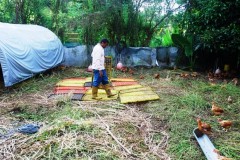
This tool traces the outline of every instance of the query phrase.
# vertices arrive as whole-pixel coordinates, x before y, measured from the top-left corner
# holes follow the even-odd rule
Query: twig
[[[48,158],[51,159],[51,143],[49,146],[49,153]]]
[[[132,155],[132,153],[118,140],[113,134],[110,130],[109,124],[108,126],[102,119],[99,114],[95,113],[103,124],[107,127],[106,128],[107,131],[116,142],[129,154]]]
[[[45,154],[44,149],[42,151],[36,158],[37,159],[41,157]]]
[[[36,158],[34,157],[37,156],[39,152],[41,149],[41,148],[36,152],[35,152],[33,156],[30,158],[32,159]]]

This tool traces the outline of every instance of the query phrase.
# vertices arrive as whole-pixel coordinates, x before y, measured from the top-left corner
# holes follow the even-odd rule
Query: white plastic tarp
[[[4,81],[4,85],[7,87],[31,77],[35,74],[39,73],[51,68],[55,67],[63,61],[64,53],[62,44],[58,37],[52,32],[49,29],[36,25],[10,24],[0,22],[0,64],[1,64]]]

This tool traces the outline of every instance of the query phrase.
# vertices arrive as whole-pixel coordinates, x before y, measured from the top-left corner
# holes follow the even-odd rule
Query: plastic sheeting
[[[157,47],[157,59],[159,66],[164,68],[167,67],[172,67],[176,66],[176,61],[178,54],[178,48],[176,47]]]
[[[39,73],[56,66],[62,62],[64,54],[63,49],[62,43],[55,34],[46,28],[40,26],[34,25],[11,24],[5,23],[0,23],[0,61],[2,69],[4,81],[4,85],[7,87],[31,77],[35,74]]]
[[[64,58],[64,63],[63,61],[62,65],[67,66],[84,67],[85,67],[89,66],[91,62],[91,57],[89,53],[88,55],[88,49],[86,45],[78,45],[80,46],[72,47],[64,47],[64,53],[65,51]]]
[[[176,62],[178,54],[178,48],[176,47],[170,47],[168,48],[169,58],[169,63],[170,67],[172,67],[176,66]]]
[[[122,51],[119,55],[119,59],[123,64],[124,65],[129,67],[132,66],[132,67],[141,66],[151,67],[156,65],[156,50],[155,48],[143,47],[129,47],[122,50]]]
[[[111,47],[112,46],[108,46],[105,50],[105,56],[111,56],[113,60],[113,65],[115,66],[118,62],[120,59],[124,65],[130,67],[130,66],[134,67],[139,66],[145,66],[149,67],[157,65],[156,64],[156,50],[155,48],[143,47],[134,47],[124,48],[121,53],[117,53],[116,50],[115,46]],[[69,66],[86,67],[90,65],[91,63],[91,57],[89,53],[91,53],[91,46],[88,53],[87,48],[85,45],[75,47],[71,48],[64,48],[65,51],[64,62],[62,65]]]
[[[124,66],[131,67],[136,67],[140,66],[151,67],[156,66],[156,62],[158,61],[159,68],[160,67],[172,67],[176,65],[176,60],[178,53],[178,48],[174,47],[160,47],[156,48],[144,47],[127,47],[122,49],[121,52],[118,52],[115,46],[109,46],[105,48],[105,56],[111,56],[112,58],[112,63],[115,67],[120,60],[122,62]],[[63,64],[63,65],[67,66],[88,67],[91,63],[91,58],[90,54],[92,49],[92,45],[87,51],[87,47],[84,45],[80,45],[80,46],[69,48],[64,48],[65,52],[65,60]]]
[[[69,46],[65,46],[64,49],[65,54],[64,55],[64,61],[62,64],[62,65],[67,66],[84,67],[88,67],[92,62],[91,54],[93,47],[94,46],[89,46],[89,48],[88,49],[86,45],[81,45],[77,46],[71,45],[73,46],[69,47],[70,45]],[[115,48],[113,47],[107,47],[105,50],[105,56],[111,56],[113,60],[113,65],[115,65],[115,56],[116,56],[115,52]]]

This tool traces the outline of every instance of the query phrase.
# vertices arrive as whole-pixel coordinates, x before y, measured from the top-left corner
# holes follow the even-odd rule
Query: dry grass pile
[[[114,71],[114,77],[124,77],[137,79],[140,84],[145,87],[150,87],[160,96],[160,100],[143,103],[121,104],[116,100],[100,102],[102,101],[89,102],[79,101],[71,101],[68,96],[57,99],[49,99],[47,98],[57,82],[61,79],[69,77],[88,77],[89,73],[85,74],[84,70],[76,68],[67,68],[64,72],[48,76],[31,80],[20,85],[17,90],[13,90],[0,96],[0,108],[3,114],[0,119],[1,128],[5,130],[13,128],[19,124],[38,122],[42,124],[39,132],[33,135],[25,135],[16,133],[9,138],[0,140],[0,159],[161,159],[165,160],[172,159],[194,159],[203,160],[205,158],[192,134],[193,129],[197,127],[195,118],[200,117],[205,121],[211,123],[214,133],[210,138],[214,144],[224,156],[238,159],[239,157],[239,120],[239,114],[240,96],[239,87],[231,84],[223,84],[222,82],[210,83],[206,75],[202,74],[183,73],[181,70],[159,70],[158,68],[148,69],[139,69],[130,74]],[[234,125],[227,133],[221,130],[217,122],[215,117],[211,115],[211,110],[209,105],[213,100],[222,105],[225,111],[224,115],[220,118],[226,118],[233,119]],[[228,96],[232,97],[233,101],[231,104],[226,101]]]
[[[146,159],[150,158],[157,159],[170,159],[165,151],[167,147],[169,136],[166,131],[160,131],[152,125],[152,115],[139,111],[138,106],[121,105],[116,102],[103,103],[75,102],[74,106],[70,108],[75,112],[70,112],[53,120],[48,124],[44,123],[39,132],[33,135],[24,135],[17,133],[10,138],[6,139],[0,141],[1,145],[0,144],[1,159],[17,159],[21,158],[32,159],[71,158],[82,158],[86,157],[94,159],[102,156],[106,158],[129,159]],[[83,119],[77,117],[78,112],[86,112],[91,114],[90,118]]]

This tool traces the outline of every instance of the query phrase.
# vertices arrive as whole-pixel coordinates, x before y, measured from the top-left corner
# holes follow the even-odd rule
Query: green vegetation
[[[13,119],[19,123],[39,122],[42,126],[38,133],[29,136],[19,135],[19,137],[12,137],[15,141],[15,148],[23,148],[20,150],[10,150],[15,157],[23,157],[45,159],[85,159],[89,158],[96,159],[129,159],[135,157],[142,159],[166,159],[169,157],[180,160],[191,159],[205,160],[205,158],[193,135],[193,129],[197,127],[196,117],[200,117],[203,121],[211,124],[213,133],[210,138],[216,148],[220,150],[221,154],[230,158],[239,159],[239,147],[240,143],[239,130],[240,128],[239,123],[240,117],[239,113],[240,97],[239,87],[232,84],[231,80],[226,84],[220,81],[216,84],[209,83],[204,74],[200,74],[196,77],[189,76],[185,78],[178,76],[184,72],[180,70],[168,71],[170,70],[146,69],[143,68],[135,71],[133,78],[137,79],[143,85],[151,86],[155,92],[159,94],[161,100],[144,103],[123,105],[117,101],[99,102],[70,101],[68,97],[57,99],[49,99],[47,98],[56,83],[63,78],[80,76],[79,73],[83,73],[84,69],[72,68],[67,68],[64,70],[54,70],[51,75],[40,75],[17,85],[19,89],[13,88],[5,94],[1,95],[0,99],[4,104],[6,101],[6,97],[9,97],[5,108],[2,108],[5,119],[4,125],[12,126],[11,122]],[[224,114],[218,117],[225,119],[229,119],[233,121],[233,127],[227,132],[223,131],[217,121],[217,117],[212,115],[211,110],[211,102],[214,101],[224,109]],[[109,131],[129,150],[133,154],[129,154],[110,136]],[[129,77],[128,73],[123,73],[115,70],[115,76],[125,77]],[[160,73],[160,79],[154,79],[154,73]],[[139,79],[140,72],[145,72],[144,79]],[[37,84],[39,89],[28,90],[29,86],[36,87]],[[232,96],[233,104],[227,101],[228,96]],[[44,81],[49,83],[48,89],[46,89]],[[106,125],[110,128],[108,132]]]
[[[183,79],[175,80],[160,85],[163,87],[169,86],[169,94],[163,94],[161,94],[162,100],[157,109],[157,104],[154,105],[152,104],[147,107],[149,107],[148,111],[157,115],[155,116],[165,117],[168,124],[168,129],[171,137],[169,146],[168,151],[174,155],[175,155],[173,159],[206,159],[202,156],[201,149],[196,145],[197,143],[193,137],[193,128],[197,127],[196,117],[202,118],[204,122],[210,123],[213,129],[213,134],[210,138],[215,146],[224,156],[231,157],[234,159],[239,159],[240,157],[235,155],[240,151],[234,149],[239,145],[240,141],[235,138],[232,139],[231,137],[238,137],[237,134],[239,127],[239,114],[238,116],[239,107],[235,106],[240,104],[238,98],[240,95],[239,88],[230,83],[226,85],[227,84],[222,84],[212,85],[208,82],[203,79],[188,79],[190,80]],[[224,108],[225,114],[220,118],[233,120],[235,128],[233,127],[231,131],[227,132],[223,132],[217,121],[218,117],[212,116],[211,109],[211,104],[212,100],[216,102]],[[230,95],[234,97],[235,102],[230,105],[227,101],[227,97]],[[173,95],[169,99],[169,95]],[[166,91],[162,91],[165,93]]]
[[[184,50],[185,56],[188,57],[190,63],[190,67],[192,70],[195,64],[196,56],[195,57],[194,53],[200,46],[200,44],[195,44],[196,42],[194,41],[196,41],[193,35],[187,35],[183,36],[179,34],[173,34],[172,33],[171,38],[174,44]]]
[[[169,30],[166,30],[166,33],[163,35],[162,40],[162,46],[168,47],[173,45],[173,40],[172,42],[171,34]]]
[[[106,1],[92,0],[81,1],[79,0],[37,0],[33,1],[29,0],[17,0],[13,1],[5,0],[0,1],[0,22],[27,24],[36,24],[44,26],[55,32],[59,36],[63,43],[69,42],[69,35],[74,35],[71,42],[78,42],[82,44],[91,45],[96,44],[101,38],[105,37],[110,40],[111,45],[115,45],[124,44],[124,46],[139,47],[150,47],[169,46],[173,45],[172,41],[169,34],[176,33],[180,35],[192,35],[198,39],[200,45],[199,52],[204,53],[206,57],[216,56],[228,56],[233,58],[235,68],[239,68],[240,60],[239,50],[240,40],[239,13],[236,11],[240,10],[240,4],[239,0],[230,1],[212,0],[205,0],[201,1],[195,0],[188,1],[182,0],[154,0],[150,1],[136,0],[137,1],[129,0],[110,0]],[[194,56],[187,54],[190,60],[190,66],[199,59]]]
[[[57,68],[48,73],[43,73],[39,75],[5,90],[0,97],[1,126],[12,128],[17,125],[12,122],[23,123],[37,122],[43,125],[37,134],[27,136],[23,135],[18,135],[8,139],[6,145],[0,145],[0,159],[131,159],[171,159],[188,160],[194,159],[201,160],[206,159],[193,136],[193,129],[197,127],[196,117],[200,117],[205,122],[210,123],[213,129],[213,134],[209,137],[222,155],[235,159],[240,159],[240,136],[239,132],[240,126],[240,91],[239,86],[233,85],[229,78],[226,85],[220,78],[216,84],[210,83],[203,72],[196,77],[192,76],[179,76],[184,71],[178,70],[173,71],[153,69],[138,69],[133,76],[143,85],[152,87],[160,96],[160,100],[146,103],[122,105],[118,101],[102,102],[85,102],[71,101],[68,96],[57,98],[48,98],[57,82],[64,78],[73,77],[88,77],[92,75],[82,69],[76,68]],[[94,44],[104,37],[110,39],[111,45],[121,44],[133,47],[149,47],[168,46],[172,45],[171,34],[177,33],[181,40],[177,43],[185,50],[185,57],[189,58],[190,66],[194,68],[195,60],[193,37],[198,37],[200,46],[197,55],[206,55],[204,63],[208,56],[220,56],[227,55],[235,60],[232,68],[239,68],[240,60],[239,50],[240,42],[239,12],[240,0],[227,1],[213,0],[192,1],[175,0],[154,0],[150,1],[114,0],[103,1],[95,0],[17,0],[13,1],[0,0],[0,21],[9,23],[26,24],[36,24],[44,26],[56,33],[61,39],[63,43],[68,41],[66,35],[75,35],[73,38],[78,42],[89,45]],[[225,119],[233,120],[233,126],[228,132],[224,132],[217,122],[217,117],[212,115],[210,103],[214,101],[224,109],[224,114],[218,117]],[[114,70],[114,76],[128,77],[132,75]],[[160,73],[160,79],[156,79],[152,76],[156,73]],[[226,101],[230,95],[233,99],[233,104]],[[139,74],[144,75],[144,79],[139,79]],[[173,26],[172,30],[168,30],[168,26]],[[185,39],[186,35],[194,36]]]
[[[69,33],[78,33],[79,37],[78,42],[92,45],[99,41],[103,37],[108,37],[114,45],[118,42],[122,41],[131,46],[148,46],[151,40],[154,36],[157,30],[163,26],[166,21],[176,9],[171,7],[173,6],[166,2],[166,6],[161,5],[162,0],[155,0],[150,2],[126,0],[122,1],[117,0],[103,1],[93,0],[81,1],[71,0],[67,1],[63,0],[37,0],[33,1],[29,0],[19,1],[21,0],[12,1],[4,0],[0,2],[0,21],[2,22],[26,24],[37,24],[42,25],[52,30],[60,37],[63,42],[67,40],[65,35]],[[168,11],[164,15],[160,15],[162,10]]]

